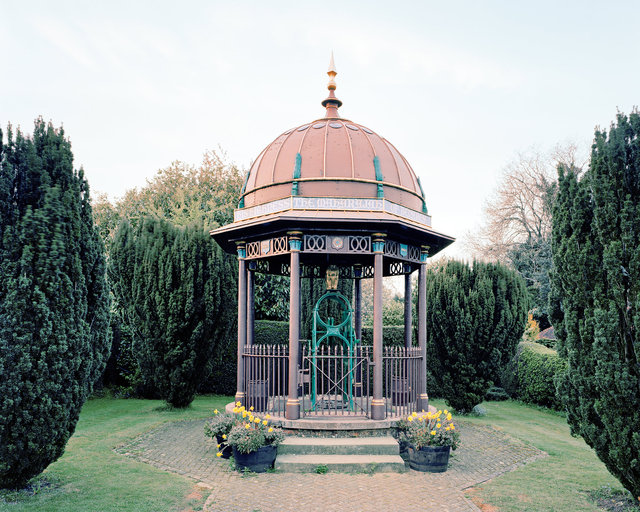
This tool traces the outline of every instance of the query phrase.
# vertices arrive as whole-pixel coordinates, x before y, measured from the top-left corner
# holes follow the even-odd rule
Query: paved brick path
[[[446,473],[430,474],[411,471],[404,474],[349,474],[329,473],[324,475],[310,474],[269,473],[244,477],[230,470],[228,461],[216,458],[216,447],[203,433],[204,420],[193,420],[165,424],[140,436],[127,445],[117,448],[118,452],[162,469],[190,477],[212,487],[212,492],[204,507],[205,512],[374,512],[435,511],[442,512],[479,511],[477,507],[465,498],[462,491],[546,455],[541,451],[492,428],[464,423],[459,424],[462,446],[452,454],[452,460]]]

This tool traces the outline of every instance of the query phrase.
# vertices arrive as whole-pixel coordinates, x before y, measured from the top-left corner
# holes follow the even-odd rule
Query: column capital
[[[238,241],[237,243],[236,241],[237,254],[238,252],[238,257],[244,259],[246,256],[246,242],[244,241]]]
[[[298,252],[301,250],[302,242],[302,237],[303,233],[300,231],[290,231],[287,232],[290,251],[294,252]]]
[[[420,262],[425,264],[429,255],[430,246],[426,245],[421,245],[420,258]]]
[[[387,235],[384,233],[374,233],[370,236],[372,236],[372,248],[374,253],[384,253],[385,240]]]

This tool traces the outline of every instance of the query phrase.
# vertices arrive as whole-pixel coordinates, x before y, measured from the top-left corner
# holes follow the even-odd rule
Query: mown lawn
[[[463,420],[473,423],[488,424],[507,433],[548,453],[549,457],[541,459],[479,486],[468,493],[478,503],[484,503],[497,508],[486,507],[486,511],[497,510],[508,512],[525,511],[547,512],[602,511],[589,498],[589,493],[598,492],[605,486],[622,490],[620,483],[610,475],[603,464],[581,438],[572,438],[565,418],[559,413],[527,406],[517,402],[507,401],[503,402],[486,402],[481,405],[488,412],[483,417],[469,416]],[[446,407],[443,401],[435,400],[431,403],[438,408]]]
[[[207,417],[214,408],[221,408],[232,398],[217,396],[203,396],[197,398],[189,409],[183,410],[167,410],[159,400],[118,400],[110,398],[92,399],[84,407],[75,433],[68,444],[65,455],[45,471],[43,479],[54,484],[53,488],[44,488],[32,495],[0,492],[0,512],[10,511],[83,512],[120,511],[142,512],[200,510],[208,493],[204,491],[201,499],[194,498],[194,482],[184,477],[165,472],[115,453],[113,448],[164,422]],[[491,402],[482,404],[488,413],[482,417],[466,416],[463,421],[491,425],[547,452],[549,456],[472,489],[469,495],[488,512],[497,510],[507,512],[526,511],[547,512],[602,511],[589,500],[589,493],[608,485],[620,489],[619,483],[609,474],[590,448],[580,439],[572,438],[564,418],[559,414],[526,406],[516,402]],[[445,403],[433,400],[434,406],[443,408]]]
[[[194,490],[194,482],[181,476],[168,473],[114,452],[113,448],[164,422],[208,417],[215,408],[221,408],[232,399],[215,395],[197,397],[190,407],[184,410],[169,410],[158,400],[118,400],[110,398],[91,399],[84,406],[75,433],[67,445],[65,454],[45,471],[43,478],[55,484],[53,488],[45,488],[31,496],[4,492],[0,493],[0,511],[92,512],[111,511],[152,512],[182,510],[186,508],[199,509],[203,501],[188,497]]]

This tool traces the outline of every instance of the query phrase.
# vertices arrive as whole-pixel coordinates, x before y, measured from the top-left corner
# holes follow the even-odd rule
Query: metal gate
[[[371,382],[372,384],[370,347],[355,346],[346,348],[342,345],[320,345],[315,352],[307,346],[303,347],[301,376],[302,394],[302,416],[325,416],[334,415],[357,416],[369,416]]]

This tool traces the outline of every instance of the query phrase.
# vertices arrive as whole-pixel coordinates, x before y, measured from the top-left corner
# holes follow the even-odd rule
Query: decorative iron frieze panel
[[[263,258],[279,254],[288,253],[287,241],[287,237],[285,236],[246,243],[246,259],[252,259]]]
[[[326,238],[328,238],[324,235],[304,235],[304,245],[303,252],[325,252],[327,247]]]

